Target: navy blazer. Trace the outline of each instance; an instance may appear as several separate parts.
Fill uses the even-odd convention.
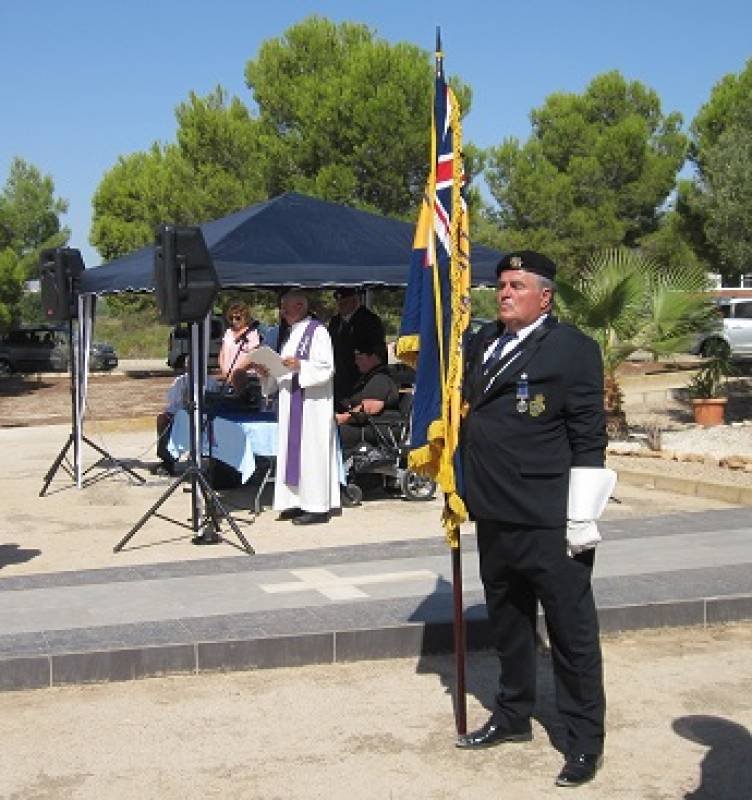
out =
[[[574,327],[549,317],[504,359],[494,378],[482,375],[484,352],[499,330],[496,322],[486,325],[469,341],[464,386],[464,397],[469,409],[461,430],[464,496],[471,518],[492,520],[543,527],[559,527],[565,524],[570,466],[603,467],[607,442],[603,396],[603,369],[600,350],[596,342]],[[524,409],[518,404],[518,395],[523,387],[525,374],[529,396]]]

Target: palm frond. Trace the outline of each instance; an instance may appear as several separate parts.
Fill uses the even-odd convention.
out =
[[[666,270],[638,251],[618,248],[596,253],[583,267],[579,279],[571,283],[559,282],[557,300],[563,318],[572,322],[592,336],[600,345],[606,374],[618,389],[616,371],[620,364],[638,350],[650,352],[655,356],[668,355],[687,349],[694,333],[706,325],[713,306],[704,292],[705,276],[699,269],[675,267]]]

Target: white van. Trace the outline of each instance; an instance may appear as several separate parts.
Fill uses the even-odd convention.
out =
[[[710,355],[714,350],[715,345],[720,344],[727,353],[735,358],[752,357],[752,298],[722,298],[717,301],[718,308],[722,317],[717,326],[700,336],[693,347],[692,352],[704,356]]]

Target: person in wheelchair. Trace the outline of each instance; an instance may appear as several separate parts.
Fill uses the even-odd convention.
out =
[[[354,356],[359,375],[350,397],[344,399],[337,404],[335,415],[339,430],[342,449],[344,455],[364,442],[377,443],[375,431],[370,423],[370,419],[377,418],[390,410],[397,410],[399,405],[399,388],[390,375],[386,361],[388,357],[384,340],[366,339],[355,343]]]
[[[388,369],[385,342],[361,341],[355,347],[355,359],[360,375],[351,397],[338,405],[336,415],[340,436],[347,482],[342,493],[342,504],[346,507],[358,506],[363,496],[363,479],[369,479],[367,486],[375,479],[389,492],[398,489],[403,499],[427,501],[433,498],[436,486],[432,480],[417,474],[407,466],[412,391],[401,392]]]

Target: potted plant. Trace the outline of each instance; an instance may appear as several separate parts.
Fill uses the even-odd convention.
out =
[[[687,385],[688,394],[691,399],[695,422],[706,427],[723,424],[725,416],[725,409],[727,402],[727,378],[733,372],[728,348],[723,341],[718,340],[709,350],[708,355],[699,369]]]

